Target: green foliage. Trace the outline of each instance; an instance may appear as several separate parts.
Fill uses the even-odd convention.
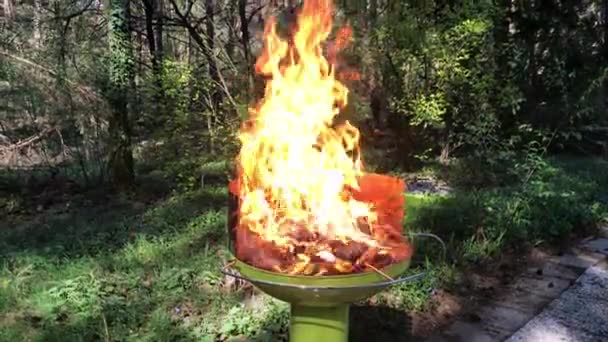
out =
[[[396,60],[401,61],[404,72],[402,81],[404,93],[394,99],[393,106],[397,112],[406,115],[412,125],[419,126],[426,131],[430,138],[437,136],[444,137],[444,143],[454,147],[471,146],[477,151],[490,149],[496,143],[498,122],[493,107],[493,92],[497,85],[494,75],[495,66],[492,57],[492,47],[488,43],[492,34],[492,23],[481,13],[475,17],[456,22],[453,26],[427,28],[416,50],[406,47]],[[406,71],[424,69],[424,74]]]
[[[495,256],[504,248],[503,241],[505,233],[504,231],[489,239],[486,237],[472,236],[468,239],[463,241],[460,250],[463,259],[469,262],[477,263],[485,261]]]
[[[204,191],[174,197],[134,217],[124,212],[118,212],[104,218],[93,219],[96,214],[85,210],[79,213],[84,217],[75,220],[73,226],[62,221],[49,221],[54,227],[47,232],[52,236],[41,240],[39,245],[30,243],[28,234],[38,226],[24,226],[18,231],[1,230],[3,244],[0,266],[0,312],[32,318],[19,320],[13,324],[3,320],[0,324],[0,331],[19,336],[29,330],[33,340],[70,340],[76,337],[94,336],[104,338],[107,327],[109,336],[129,340],[195,339],[186,329],[189,318],[196,328],[204,326],[203,316],[190,312],[200,306],[212,305],[208,310],[218,310],[225,305],[235,305],[237,300],[236,295],[223,295],[218,267],[221,262],[218,254],[223,248],[225,215],[220,209],[226,201],[224,188],[209,188]],[[90,231],[75,233],[74,225],[80,229],[91,226]],[[64,245],[61,249],[45,248],[56,244]],[[211,316],[213,322],[220,322],[221,316]],[[136,231],[137,237],[130,237]]]
[[[211,341],[243,336],[262,341],[285,340],[289,317],[287,305],[257,293],[252,297],[240,291],[226,292],[223,276],[218,271],[224,253],[226,188],[209,186],[200,191],[175,195],[148,207],[142,214],[133,215],[131,209],[115,203],[102,214],[82,208],[67,220],[48,218],[49,228],[42,230],[36,222],[20,223],[17,228],[0,230],[2,245],[0,259],[0,315],[18,318],[0,320],[0,338],[61,341],[80,338],[97,339],[111,338],[130,341],[183,340]],[[456,257],[457,265],[485,262],[510,248],[550,241],[591,226],[596,222],[608,221],[608,210],[603,191],[608,183],[605,161],[594,159],[562,159],[532,159],[522,172],[534,171],[525,182],[497,188],[483,188],[473,191],[456,191],[450,195],[406,196],[406,225],[407,230],[433,232],[445,238]],[[401,310],[422,310],[430,303],[434,290],[450,286],[456,279],[458,268],[444,264],[436,243],[416,243],[416,256],[422,263],[409,272],[428,271],[422,280],[394,287],[373,298],[369,303]],[[369,316],[369,320],[383,320],[381,316]]]
[[[402,310],[408,310],[421,311],[428,307],[431,298],[435,290],[454,281],[454,271],[452,267],[430,262],[428,259],[422,267],[413,268],[407,272],[412,274],[420,272],[425,272],[424,277],[419,280],[396,285],[387,291],[379,294],[373,300],[383,305]]]
[[[509,186],[479,189],[474,191],[455,191],[452,195],[423,197],[408,196],[407,201],[408,213],[406,225],[410,229],[435,232],[449,238],[452,249],[458,252],[462,261],[475,262],[485,261],[495,256],[507,247],[524,247],[543,241],[550,242],[575,233],[579,233],[593,229],[595,223],[605,220],[608,213],[608,207],[601,200],[607,179],[600,170],[607,165],[604,161],[575,159],[571,160],[561,160],[533,159],[529,165],[521,166],[528,177],[525,182],[513,184]]]
[[[50,309],[52,314],[58,314],[62,311],[68,311],[73,313],[77,317],[87,318],[89,316],[95,316],[99,314],[102,309],[100,298],[103,295],[101,283],[94,274],[87,276],[81,276],[71,279],[64,280],[58,285],[51,288],[43,295],[49,298],[52,302]]]
[[[581,143],[581,125],[606,120],[598,118],[604,110],[598,99],[603,71],[596,61],[582,56],[595,53],[588,37],[592,36],[592,21],[587,15],[573,8],[548,16],[552,9],[525,4],[513,5],[522,9],[503,8],[499,5],[481,1],[467,1],[448,6],[426,2],[392,4],[375,29],[372,52],[377,58],[370,61],[376,69],[380,59],[384,85],[390,90],[395,120],[404,122],[411,128],[406,131],[416,142],[415,150],[417,157],[437,156],[441,150],[441,157],[464,156],[483,164],[488,159],[495,159],[489,164],[501,164],[506,155],[521,151],[521,147],[538,139],[518,129],[524,125],[539,133],[556,131],[548,147],[562,147]],[[575,38],[564,25],[574,25],[575,20],[589,36]],[[572,53],[571,44],[579,46],[582,52]],[[519,139],[518,144],[511,144],[513,139]],[[543,30],[544,25],[549,25],[551,29]],[[583,60],[589,63],[580,65]]]
[[[192,81],[193,74],[192,67],[187,64],[178,62],[167,58],[163,61],[162,76],[161,82],[162,86],[162,91],[165,97],[165,101],[171,104],[173,108],[166,108],[169,112],[165,114],[163,113],[153,113],[157,115],[165,115],[169,117],[170,122],[168,123],[170,128],[177,129],[176,135],[183,133],[187,126],[191,121],[190,116],[195,115],[195,113],[190,112],[190,106],[192,102],[200,101],[201,94],[200,91],[209,88],[208,80],[204,78],[198,82],[194,92],[188,92],[184,91]]]
[[[232,307],[222,321],[219,331],[222,340],[232,336],[246,336],[255,337],[256,340],[267,341],[276,340],[279,335],[284,335],[288,324],[289,315],[288,310],[288,305],[279,302],[275,300],[270,300],[261,308],[252,310],[239,305]]]
[[[428,96],[422,93],[419,98],[412,100],[411,107],[412,115],[411,124],[418,126],[422,126],[426,128],[430,126],[438,128],[444,126],[443,118],[446,113],[446,104],[442,94],[432,94]]]
[[[139,1],[111,0],[102,12],[77,1],[59,2],[19,2],[17,20],[0,24],[0,98],[8,100],[0,105],[0,148],[34,137],[48,127],[58,130],[15,156],[34,162],[1,173],[0,216],[9,218],[0,230],[0,341],[67,341],[76,340],[167,341],[215,341],[245,337],[266,342],[286,339],[288,307],[256,292],[229,289],[218,269],[225,257],[226,185],[238,147],[238,122],[244,118],[253,93],[261,93],[261,82],[252,90],[249,72],[255,50],[242,54],[236,14],[219,8],[212,23],[203,6],[193,6],[184,20],[168,9],[159,54],[160,68],[151,67],[151,39]],[[368,1],[338,1],[338,19],[354,25],[354,44],[341,53],[336,70],[360,69],[362,82],[347,82],[351,95],[343,116],[362,128],[363,144],[375,162],[367,170],[394,170],[397,163],[389,148],[401,159],[427,162],[456,189],[450,195],[407,196],[406,229],[437,233],[447,240],[457,264],[446,266],[435,244],[416,244],[417,265],[410,272],[427,271],[425,279],[391,288],[367,304],[405,310],[424,310],[436,288],[450,286],[461,266],[486,262],[510,249],[550,242],[585,232],[599,222],[608,222],[606,162],[598,159],[548,158],[556,151],[606,151],[605,136],[589,134],[585,127],[601,132],[605,126],[606,44],[601,44],[605,29],[596,19],[605,4],[596,0],[582,4],[464,0],[459,2],[423,1],[383,1],[374,14]],[[102,156],[113,155],[129,168],[128,152],[134,145],[140,191],[163,193],[143,199],[107,195]],[[378,139],[365,129],[372,114],[370,89],[377,87],[389,105],[381,110],[387,121]],[[252,20],[249,46],[258,49],[256,14],[246,13]],[[215,27],[214,49],[194,38],[211,38],[207,23]],[[159,35],[160,18],[152,18],[153,35]],[[75,190],[63,193],[61,185],[76,181]],[[211,62],[216,65],[223,79],[209,72]],[[213,96],[219,91],[226,102],[217,104]],[[280,17],[281,32],[292,18]],[[431,164],[439,156],[441,165]],[[157,176],[145,178],[150,170]]]
[[[140,116],[139,125],[152,133],[150,137],[158,146],[152,154],[144,148],[140,153],[142,162],[153,167],[161,166],[163,172],[173,178],[181,190],[192,190],[201,186],[201,175],[222,176],[228,172],[229,165],[225,162],[236,154],[237,132],[236,121],[220,121],[209,106],[209,95],[214,86],[208,77],[202,75],[187,63],[166,58],[163,64],[161,82],[164,102],[159,111],[153,108],[159,104],[153,102],[156,86],[153,79],[147,81],[146,95],[151,99],[149,107],[150,113]]]
[[[235,306],[229,310],[225,320],[222,325],[220,329],[220,333],[223,339],[230,336],[236,336],[240,335],[251,336],[255,331],[255,321],[254,317],[251,312],[247,312],[242,306]]]

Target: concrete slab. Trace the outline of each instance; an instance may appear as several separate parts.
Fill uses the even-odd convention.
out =
[[[514,330],[524,325],[531,316],[529,313],[523,312],[512,308],[493,305],[482,308],[479,312],[479,315],[483,323],[489,326],[497,327],[503,330]]]
[[[532,315],[538,314],[546,305],[550,303],[553,299],[548,297],[529,292],[517,291],[510,291],[503,294],[498,295],[491,305],[501,306],[513,309]]]
[[[524,296],[528,293],[531,293],[543,297],[551,299],[556,297],[565,289],[571,285],[571,281],[569,280],[553,277],[543,277],[539,279],[523,276],[515,281],[513,284],[509,285],[509,288],[513,289],[514,293],[518,293]]]
[[[494,305],[490,305],[483,308],[478,312],[485,330],[495,339],[501,340],[508,336],[512,332],[518,329],[525,324],[528,320],[532,318],[533,314],[520,311],[512,308]]]
[[[445,331],[426,341],[447,342],[471,341],[475,342],[500,341],[507,339],[511,342],[562,341],[599,341],[608,342],[608,262],[605,258],[608,254],[608,238],[585,240],[581,246],[564,255],[551,257],[545,261],[542,267],[531,267],[511,284],[501,290],[491,302],[475,311],[476,320],[467,321],[461,320],[454,323]]]
[[[497,340],[485,331],[484,331],[480,324],[466,322],[460,321],[456,321],[443,333],[443,337],[445,341],[456,342],[492,342]]]
[[[543,315],[536,318],[508,339],[505,342],[536,342],[540,341],[547,342],[604,342],[607,340],[599,336],[589,334],[583,331],[576,330],[564,325],[554,318],[547,315]]]
[[[594,252],[600,253],[606,255],[608,255],[608,238],[599,238],[587,242],[583,245],[584,247],[585,248],[590,250]]]
[[[528,277],[536,278],[549,277],[553,277],[570,280],[575,280],[582,274],[583,270],[581,269],[575,269],[562,265],[555,261],[549,261],[540,267],[531,267],[527,268],[526,272]]]
[[[556,262],[561,265],[576,268],[582,269],[586,269],[591,266],[604,259],[605,255],[599,253],[589,252],[581,250],[574,250],[573,252],[564,254],[565,255],[552,257],[548,260],[551,262]]]
[[[604,223],[599,226],[599,235],[605,238],[608,238],[608,223]]]
[[[507,341],[512,342],[535,341],[608,341],[608,271],[603,263],[588,269],[576,282],[572,287],[563,292],[561,296],[554,301],[540,314],[531,320],[511,337]]]

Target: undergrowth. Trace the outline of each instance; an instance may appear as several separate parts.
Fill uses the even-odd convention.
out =
[[[229,256],[225,248],[226,192],[224,186],[210,186],[200,190],[176,194],[141,208],[129,199],[114,199],[102,206],[74,207],[60,213],[40,214],[34,218],[3,222],[0,231],[0,341],[176,341],[214,341],[246,336],[253,340],[274,341],[287,337],[288,307],[284,304],[246,288],[229,286],[218,269]],[[490,260],[509,248],[532,246],[588,231],[597,223],[608,220],[606,161],[595,159],[550,159],[526,181],[499,187],[468,189],[456,187],[450,195],[407,195],[406,230],[437,233],[447,242],[455,263],[445,262],[437,244],[430,241],[416,241],[416,259],[410,272],[428,272],[422,280],[393,287],[358,306],[368,320],[386,324],[386,310],[395,310],[391,317],[426,309],[434,290],[453,284],[461,267]]]

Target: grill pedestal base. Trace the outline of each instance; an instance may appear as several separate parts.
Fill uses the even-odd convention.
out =
[[[322,307],[306,306],[291,304],[291,316],[289,332],[289,342],[321,342],[325,341],[338,342],[347,342],[349,329],[349,305],[345,304],[329,307]]]

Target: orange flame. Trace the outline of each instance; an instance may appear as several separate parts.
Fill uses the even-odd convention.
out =
[[[332,5],[330,0],[307,0],[297,18],[297,26],[290,40],[280,37],[277,32],[275,19],[271,19],[265,27],[263,52],[256,62],[256,71],[267,78],[264,98],[253,108],[249,109],[249,119],[243,123],[239,136],[242,146],[238,157],[239,173],[238,190],[240,199],[239,226],[255,234],[256,238],[240,232],[244,240],[261,239],[260,246],[271,243],[288,251],[298,260],[291,272],[305,273],[311,257],[296,251],[296,236],[304,231],[314,245],[315,239],[336,240],[347,243],[356,241],[370,247],[379,247],[377,236],[387,236],[380,227],[376,233],[373,228],[376,221],[394,222],[397,237],[400,238],[403,199],[401,193],[404,183],[393,179],[381,185],[382,189],[401,197],[391,209],[398,219],[387,218],[385,212],[378,212],[384,198],[368,198],[365,181],[359,184],[363,175],[358,144],[360,131],[347,121],[339,126],[334,123],[335,117],[347,103],[348,89],[336,79],[335,68],[323,55],[323,42],[329,37],[332,26]],[[340,30],[329,57],[335,61],[336,49],[345,47],[352,35],[352,30],[348,28]],[[274,252],[270,249],[255,256],[258,264],[267,264]],[[351,272],[352,264],[338,260],[335,267],[341,272]],[[387,180],[381,176],[368,180],[381,183]],[[329,260],[331,256],[321,250],[320,255]],[[405,252],[394,260],[401,260],[406,256]],[[362,221],[366,229],[362,231]]]
[[[305,2],[297,21],[297,28],[291,44],[277,35],[275,20],[270,20],[265,29],[264,50],[256,64],[256,71],[271,78],[266,84],[265,97],[257,107],[250,110],[250,118],[243,126],[240,136],[242,147],[238,160],[241,168],[241,222],[246,221],[251,229],[267,240],[280,244],[288,243],[285,232],[280,229],[285,222],[297,222],[306,225],[307,229],[334,238],[372,241],[357,229],[357,218],[362,216],[374,221],[374,214],[369,205],[345,196],[344,187],[358,188],[357,177],[361,175],[358,146],[359,131],[348,122],[338,127],[332,127],[333,119],[347,102],[348,89],[335,79],[334,70],[322,54],[322,43],[329,37],[332,25],[332,2],[325,0],[313,0]],[[342,46],[349,33],[344,31],[339,38]]]

